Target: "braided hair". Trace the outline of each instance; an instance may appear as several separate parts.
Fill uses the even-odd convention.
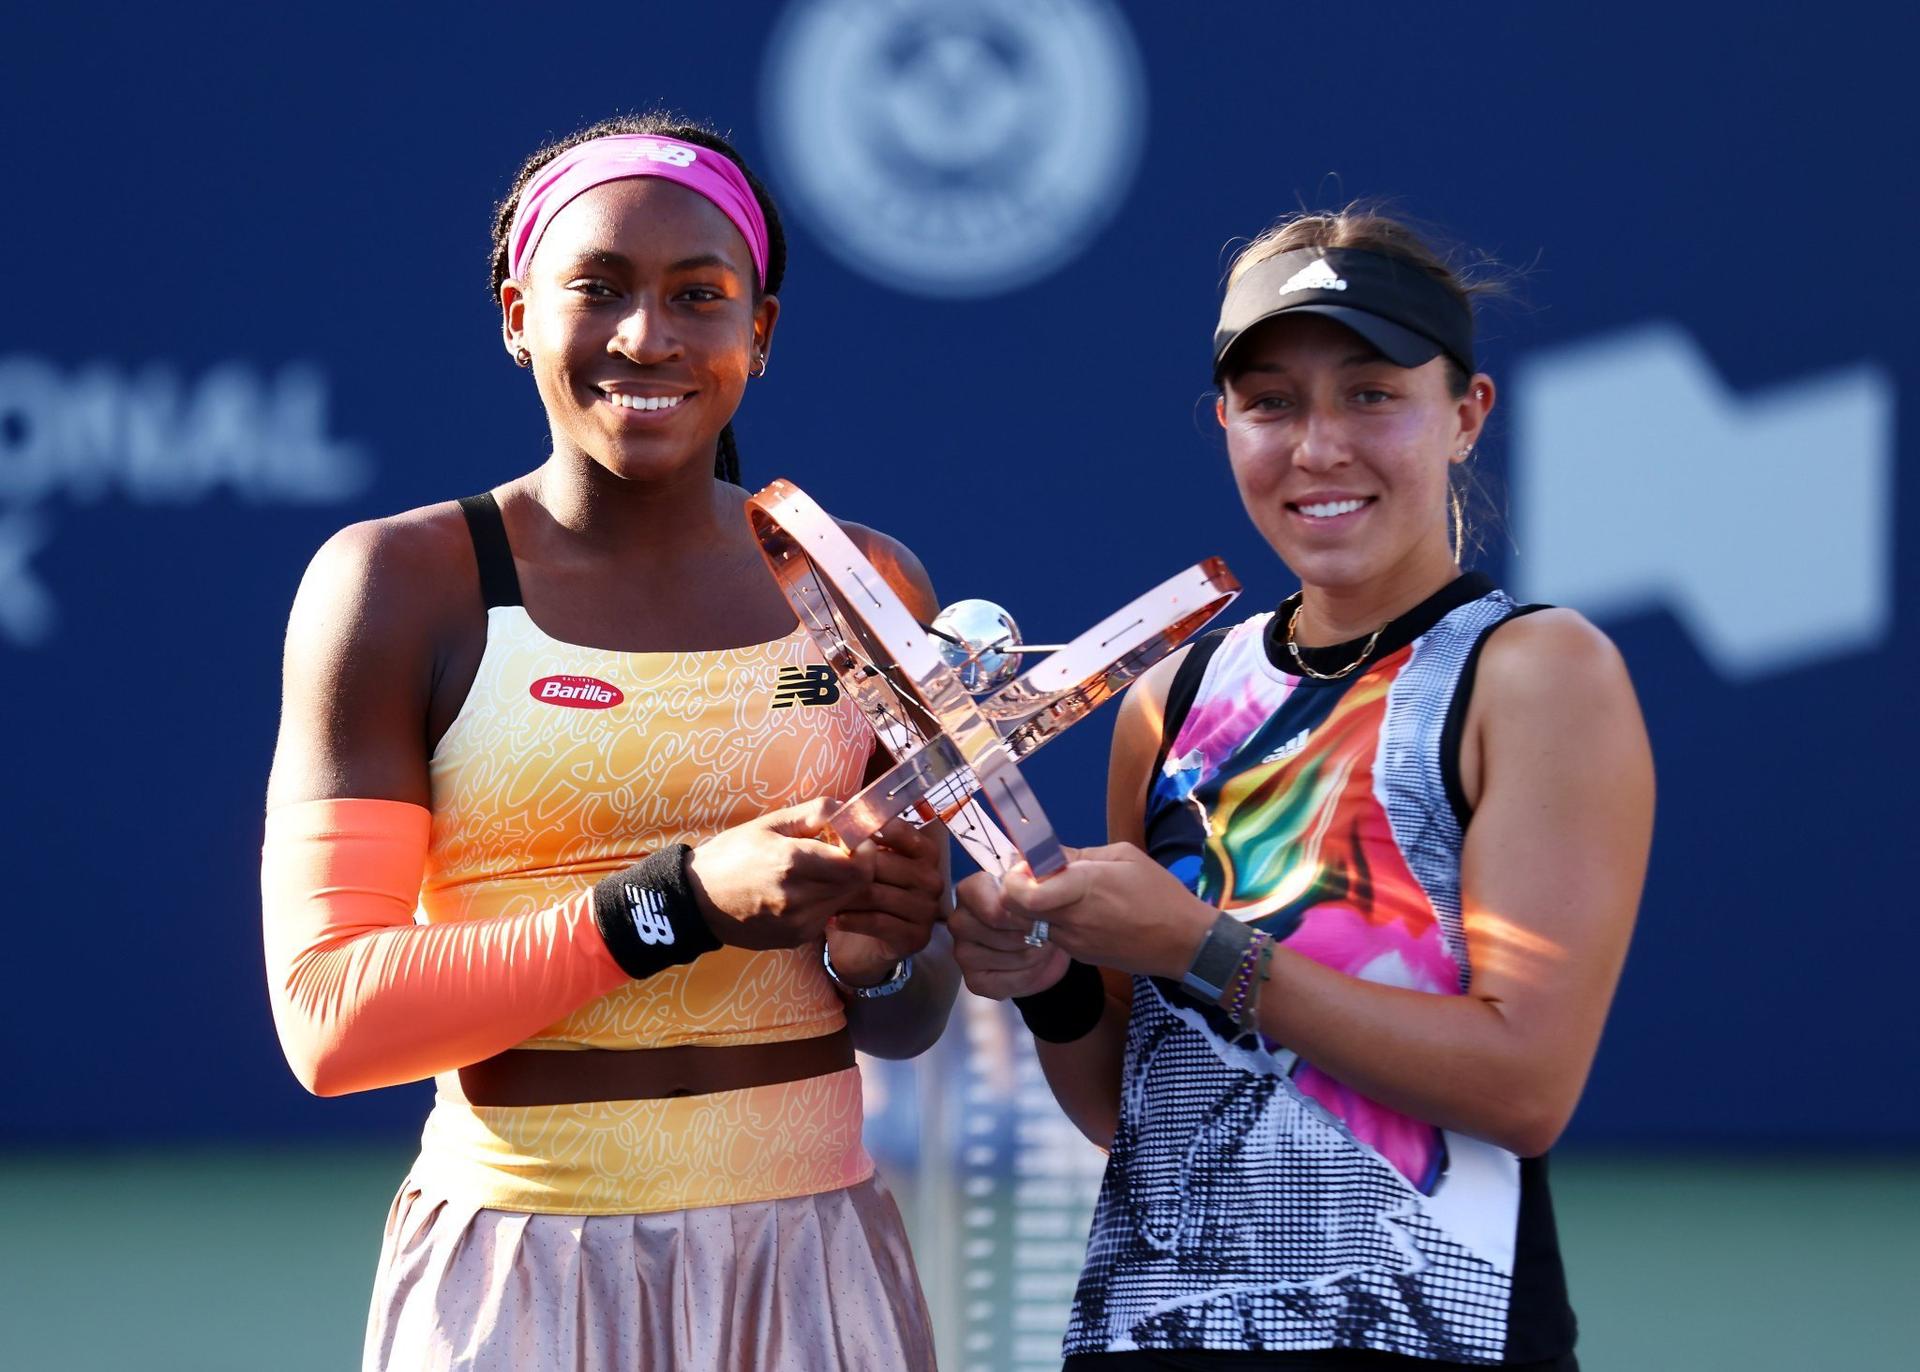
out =
[[[725,155],[739,167],[758,203],[767,225],[768,246],[765,282],[758,285],[755,298],[777,292],[782,284],[788,251],[782,224],[773,198],[737,152],[723,137],[713,130],[660,110],[604,120],[538,148],[522,165],[509,192],[496,211],[493,229],[491,263],[491,298],[498,301],[500,286],[509,274],[509,235],[521,194],[540,169],[557,156],[585,142],[611,135],[649,135],[697,145]],[[714,473],[718,479],[739,484],[741,475],[736,440],[729,422],[718,437]]]

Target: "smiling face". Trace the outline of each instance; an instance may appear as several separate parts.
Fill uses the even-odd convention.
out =
[[[1450,464],[1477,440],[1494,397],[1487,377],[1475,376],[1462,397],[1452,395],[1444,357],[1410,369],[1389,362],[1351,330],[1326,318],[1294,313],[1264,322],[1235,344],[1218,409],[1237,486],[1255,525],[1304,585],[1354,593],[1378,586],[1383,599],[1403,598],[1416,586],[1443,584],[1455,565],[1448,537],[1448,479]]]
[[[606,182],[581,194],[555,214],[526,269],[526,281],[509,280],[501,286],[504,338],[509,352],[526,348],[551,428],[555,454],[578,456],[626,480],[656,480],[690,470],[710,471],[718,435],[737,410],[753,361],[769,347],[779,305],[773,296],[757,296],[754,265],[744,238],[718,207],[694,191],[655,177]]]

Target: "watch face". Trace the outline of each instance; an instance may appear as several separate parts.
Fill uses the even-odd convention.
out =
[[[911,978],[914,959],[909,955],[896,964],[885,981],[871,986],[857,986],[843,981],[833,967],[829,945],[822,943],[822,966],[832,983],[841,993],[856,999],[871,999],[891,995],[903,988]]]
[[[848,988],[856,998],[870,999],[888,996],[902,989],[909,979],[912,971],[912,959],[909,955],[898,963],[885,981],[873,986]]]

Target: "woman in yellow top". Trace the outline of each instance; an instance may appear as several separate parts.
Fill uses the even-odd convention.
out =
[[[899,823],[851,854],[821,838],[826,817],[869,771],[873,739],[852,703],[817,687],[819,658],[760,559],[746,520],[729,420],[770,353],[786,250],[774,204],[712,132],[652,116],[602,124],[541,150],[524,167],[496,222],[494,279],[508,352],[533,374],[553,435],[545,463],[489,493],[348,528],[324,545],[301,584],[289,627],[283,721],[270,785],[263,881],[267,962],[276,1022],[294,1072],[316,1094],[337,1094],[435,1076],[438,1090],[419,1157],[389,1216],[366,1343],[366,1368],[890,1368],[932,1366],[932,1333],[897,1211],[863,1150],[855,1044],[895,1057],[921,1052],[943,1028],[957,982],[945,943],[928,948],[945,892],[945,843]],[[849,530],[917,611],[933,613],[932,589],[912,554],[881,534]]]

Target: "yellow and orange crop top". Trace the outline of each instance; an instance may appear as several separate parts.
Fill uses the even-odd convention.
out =
[[[498,507],[489,495],[462,502],[479,558],[488,619],[485,652],[466,700],[430,759],[430,826],[415,923],[450,927],[501,916],[498,928],[521,932],[520,919],[559,909],[559,933],[540,925],[534,936],[551,942],[574,937],[592,884],[666,844],[695,843],[773,809],[859,789],[873,739],[855,704],[840,695],[804,629],[772,642],[721,651],[629,653],[571,645],[548,637],[526,615]],[[462,1098],[457,1071],[442,1071],[414,1173],[424,1183],[475,1206],[548,1213],[637,1213],[808,1195],[864,1181],[873,1168],[861,1142],[862,1108],[857,1069],[738,1091],[655,1100],[480,1108]],[[758,952],[727,946],[638,982],[614,975],[591,985],[614,987],[535,1033],[520,1046],[558,1051],[778,1042],[833,1033],[846,1023],[841,1001],[825,977],[818,946]],[[598,949],[566,959],[572,976],[605,976]]]

